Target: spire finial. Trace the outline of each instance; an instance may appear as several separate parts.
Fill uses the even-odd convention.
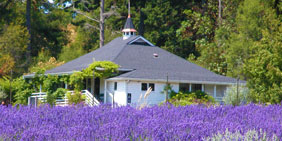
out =
[[[128,0],[128,18],[130,18],[130,0]]]

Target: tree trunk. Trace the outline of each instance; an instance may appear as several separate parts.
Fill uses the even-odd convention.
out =
[[[31,51],[31,0],[27,0],[26,3],[26,24],[29,35],[29,41],[28,43],[26,55],[27,59],[26,65],[27,67],[29,63],[30,65]]]
[[[276,13],[278,17],[280,14],[279,3],[282,1],[278,0],[275,0],[274,5],[275,10],[276,8]]]
[[[104,0],[101,0],[100,7],[100,46],[101,48],[104,44],[104,37],[105,39],[104,34]]]
[[[221,0],[218,0],[218,4],[219,2],[218,7],[218,25],[221,25],[222,17],[222,12],[221,14],[222,10]]]

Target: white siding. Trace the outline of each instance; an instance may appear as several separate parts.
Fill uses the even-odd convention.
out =
[[[140,106],[141,104],[152,105],[158,104],[164,101],[165,99],[165,95],[166,94],[162,93],[166,84],[167,83],[161,82],[140,81],[107,81],[107,96],[106,103],[112,103],[112,98],[109,94],[108,92],[113,93],[114,93],[114,99],[115,103],[121,106],[123,105],[127,105],[127,94],[131,92],[131,105],[134,106]],[[147,83],[147,84],[151,83],[155,84],[155,90],[151,92],[147,98],[145,100],[144,97],[146,91],[142,91],[141,88],[142,83]],[[227,85],[216,85],[216,93],[217,91],[216,97],[223,97],[225,93]],[[209,94],[209,95],[214,96],[214,85],[212,84],[204,84],[204,91]],[[177,83],[170,83],[174,91],[177,92],[179,91],[179,84]],[[114,82],[117,82],[117,90],[114,90]],[[101,90],[104,90],[104,84],[105,83],[101,84]]]
[[[113,99],[110,95],[109,93],[112,93],[113,95],[114,89],[114,82],[108,81],[107,80],[107,84],[106,88],[107,86],[106,90],[107,88],[106,102],[106,103],[111,104]]]
[[[109,94],[110,93],[112,93],[114,97],[114,102],[119,105],[125,105],[127,104],[126,91],[126,81],[107,81],[107,90],[106,103],[111,104],[113,99],[112,98]],[[117,90],[114,90],[114,83],[117,82]]]
[[[124,81],[117,81],[117,89],[118,90],[114,91],[114,100],[116,104],[121,105],[125,105],[127,104],[126,95],[127,97],[126,92],[126,82]]]
[[[163,90],[166,84],[166,83],[147,82],[136,81],[129,81],[127,84],[127,93],[131,93],[131,104],[134,105],[140,105],[143,103],[147,103],[145,104],[151,105],[158,104],[164,101],[165,99],[165,94],[162,93]],[[146,92],[147,91],[142,91],[141,88],[141,84],[143,83],[154,83],[155,85],[155,90],[151,92],[149,96],[145,99],[144,100],[144,96]],[[179,87],[178,84],[171,84],[173,90],[178,92],[179,91]]]

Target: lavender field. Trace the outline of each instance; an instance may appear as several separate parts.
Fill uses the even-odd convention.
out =
[[[18,108],[0,106],[0,140],[90,140],[203,140],[204,137],[208,137],[218,133],[223,133],[227,129],[231,132],[239,131],[242,134],[252,129],[266,132],[269,137],[275,134],[278,138],[282,138],[282,109],[281,105],[262,106],[251,104],[252,105],[234,107],[230,106],[221,106],[208,108],[203,106],[197,106],[177,107],[167,106],[143,108],[141,111],[130,107],[111,108],[110,106],[90,107],[77,106],[67,107],[56,107],[52,108],[48,106],[44,106],[37,108],[33,108],[22,106]]]

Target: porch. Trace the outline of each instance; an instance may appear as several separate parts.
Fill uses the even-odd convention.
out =
[[[205,84],[189,83],[179,83],[179,91],[188,92],[193,92],[199,90],[206,93],[214,98],[216,101],[221,102],[222,102],[222,100],[225,94],[227,87],[227,85],[211,84]]]
[[[105,87],[105,80],[103,79],[97,78],[93,79],[93,76],[92,78],[88,78],[84,79],[83,83],[84,87],[82,91],[81,92],[82,95],[85,95],[85,104],[89,106],[96,106],[102,103],[105,103],[104,95],[105,91],[103,90],[105,90],[104,85]],[[28,96],[28,105],[32,105],[36,106],[40,103],[45,103],[47,102],[46,97],[47,99],[47,93],[42,91],[42,86],[40,86],[39,92],[34,93],[33,92],[29,98]],[[69,105],[69,101],[66,95],[69,93],[73,94],[74,93],[73,86],[66,84],[62,84],[64,83],[60,84],[58,88],[64,88],[68,90],[64,97],[60,97],[56,99],[56,106],[65,106]]]

